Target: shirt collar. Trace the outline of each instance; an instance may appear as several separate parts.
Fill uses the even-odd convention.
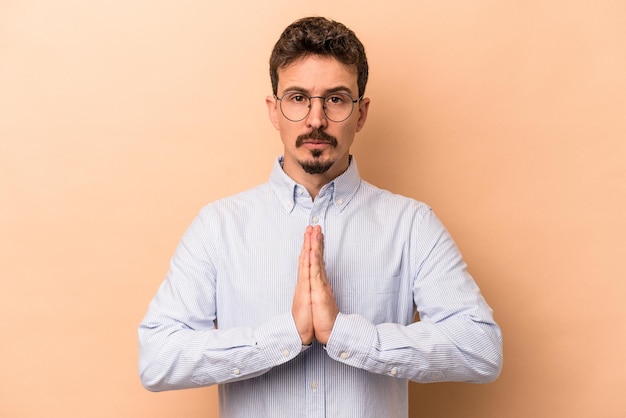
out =
[[[350,162],[347,170],[328,184],[322,188],[333,190],[332,202],[340,212],[348,205],[358,190],[361,180],[355,157],[350,156]],[[295,197],[298,187],[304,188],[297,183],[284,172],[282,166],[284,157],[280,156],[275,160],[269,181],[271,186],[284,209],[288,212],[292,211],[296,203]]]

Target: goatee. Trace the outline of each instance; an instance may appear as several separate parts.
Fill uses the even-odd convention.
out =
[[[321,174],[329,170],[335,162],[334,160],[328,161],[322,161],[318,159],[323,155],[323,150],[315,149],[311,150],[312,161],[299,161],[299,163],[305,172],[309,174]],[[296,147],[300,147],[308,140],[324,141],[332,147],[337,147],[337,139],[330,135],[320,129],[315,129],[308,133],[298,136],[296,140]]]
[[[320,174],[324,173],[330,169],[336,161],[322,161],[316,160],[314,161],[299,161],[299,163],[305,172],[309,174]]]

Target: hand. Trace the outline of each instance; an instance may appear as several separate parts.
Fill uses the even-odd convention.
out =
[[[310,239],[311,231],[309,226],[305,233],[302,249],[298,263],[298,274],[292,307],[292,314],[303,345],[309,345],[314,339],[314,333],[312,316],[310,278],[310,260],[311,244]]]
[[[334,295],[326,274],[323,255],[324,247],[323,235],[319,226],[314,227],[308,226],[305,232],[302,250],[299,258],[298,275],[292,308],[292,312],[295,323],[304,345],[310,344],[314,339],[323,344],[327,343],[339,311],[335,300]]]
[[[311,298],[313,317],[313,326],[316,340],[322,344],[326,344],[332,331],[337,316],[339,312],[331,285],[326,274],[323,253],[324,255],[324,239],[320,225],[313,228],[311,236],[310,274],[311,292]]]

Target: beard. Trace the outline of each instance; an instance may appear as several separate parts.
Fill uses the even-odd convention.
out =
[[[324,173],[330,169],[334,165],[335,161],[331,160],[322,161],[318,159],[314,159],[313,161],[298,161],[304,171],[309,174],[320,174]]]
[[[334,164],[336,160],[322,160],[323,150],[314,149],[310,151],[312,159],[307,161],[298,161],[298,162],[306,173],[311,174],[322,174],[329,170]],[[296,140],[296,147],[300,147],[309,139],[327,142],[330,146],[335,147],[337,146],[337,139],[334,137],[319,129],[315,129],[308,133],[298,136]]]

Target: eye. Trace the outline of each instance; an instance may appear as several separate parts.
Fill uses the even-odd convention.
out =
[[[297,104],[306,103],[308,100],[307,96],[304,95],[299,93],[291,93],[286,96],[287,101],[292,102]]]
[[[345,96],[341,95],[332,95],[327,98],[327,103],[335,105],[338,105],[344,103],[346,100]]]

